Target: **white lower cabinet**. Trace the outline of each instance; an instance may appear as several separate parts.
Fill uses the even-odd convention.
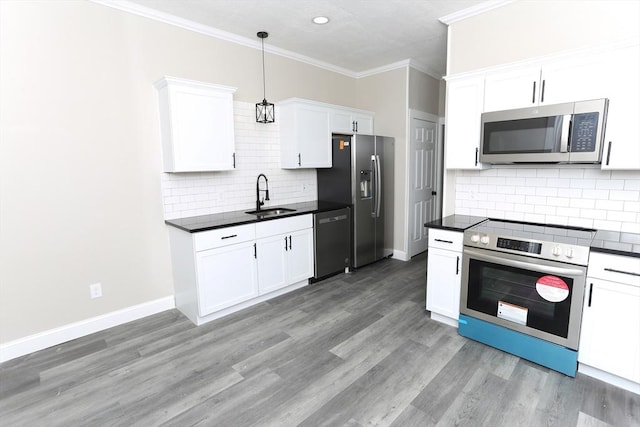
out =
[[[592,252],[589,263],[578,357],[580,371],[603,379],[640,394],[640,258],[629,257]]]
[[[461,279],[462,253],[462,232],[436,229],[429,229],[428,236],[429,243],[427,257],[427,276],[426,307],[431,313],[431,318],[438,321],[457,327],[459,314]]]
[[[312,277],[314,272],[313,249],[313,228],[308,228],[292,232],[289,236],[289,248],[286,254],[288,279],[290,283],[294,283]]]
[[[256,224],[257,243],[258,280],[260,295],[271,292],[313,276],[313,227],[311,214],[278,220],[277,224],[269,224],[273,221]],[[268,235],[277,232],[278,234]]]
[[[254,257],[254,242],[246,242],[219,248],[195,252],[196,256],[198,291],[198,310],[199,316],[206,316],[214,312],[248,300],[258,296],[257,275],[256,263]]]
[[[308,279],[313,276],[313,216],[309,214],[245,225],[192,233],[169,227],[174,280],[176,307],[194,323],[198,325],[308,284]]]

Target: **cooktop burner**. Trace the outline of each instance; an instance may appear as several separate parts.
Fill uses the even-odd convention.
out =
[[[587,265],[591,242],[596,234],[596,230],[567,226],[539,224],[504,220],[490,219],[482,223],[472,227],[464,232],[464,245],[479,248],[512,253],[541,258],[561,261],[574,264]]]

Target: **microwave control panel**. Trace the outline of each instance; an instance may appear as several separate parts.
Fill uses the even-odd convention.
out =
[[[594,152],[596,148],[596,140],[598,124],[599,114],[598,112],[593,112],[591,113],[581,113],[573,115],[572,131],[571,135],[570,150],[572,152]]]

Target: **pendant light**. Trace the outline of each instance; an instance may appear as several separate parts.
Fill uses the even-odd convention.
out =
[[[256,122],[263,123],[272,123],[275,121],[274,104],[267,102],[266,97],[265,71],[264,64],[264,39],[268,37],[268,32],[261,31],[256,34],[262,41],[262,62],[263,84],[263,98],[262,102],[256,104]]]

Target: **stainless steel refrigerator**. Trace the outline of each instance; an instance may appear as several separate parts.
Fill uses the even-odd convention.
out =
[[[368,135],[342,135],[334,134],[332,138],[332,168],[317,170],[317,178],[318,200],[349,204],[352,208],[352,267],[357,268],[393,254],[393,186],[394,138]]]

